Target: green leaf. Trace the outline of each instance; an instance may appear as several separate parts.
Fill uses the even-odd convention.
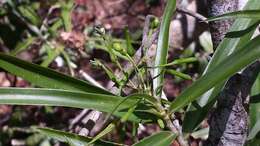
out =
[[[211,70],[195,82],[188,88],[171,104],[170,109],[171,111],[175,111],[185,106],[191,102],[195,100],[204,93],[219,83],[221,83],[230,77],[237,72],[256,60],[256,59],[260,58],[260,36],[258,36],[247,44],[244,48],[232,54],[226,59],[225,59],[218,65]],[[250,51],[247,51],[249,47]]]
[[[124,32],[125,32],[126,43],[127,49],[127,53],[131,56],[133,56],[135,54],[135,50],[132,44],[132,40],[130,35],[129,32],[128,28],[125,28]]]
[[[207,19],[206,21],[210,22],[213,21],[221,20],[226,19],[243,18],[254,19],[260,19],[260,10],[241,10],[243,11],[238,11],[222,14],[224,15],[215,16]]]
[[[57,140],[63,142],[68,142],[72,143],[77,146],[83,146],[88,145],[86,144],[92,140],[91,138],[78,135],[71,133],[61,131],[47,128],[38,128],[35,130],[49,137]],[[119,144],[105,141],[99,140],[97,140],[94,145],[95,146],[123,146],[123,144]]]
[[[40,25],[41,21],[39,16],[38,15],[34,10],[32,7],[24,5],[25,6],[19,6],[18,9],[22,15],[24,17],[28,19],[32,24],[37,26]]]
[[[228,32],[225,36],[227,38],[234,38],[243,36],[255,30],[258,25],[259,25],[260,21],[257,21],[257,22],[253,24],[247,28],[243,29],[245,30],[232,31]]]
[[[17,54],[27,49],[36,39],[35,37],[31,37],[27,38],[27,39],[23,41],[18,43],[18,44],[15,48],[15,49],[10,52],[10,55],[16,56]]]
[[[238,38],[224,38],[217,48],[213,56],[204,72],[204,74],[208,72],[213,68],[217,66],[222,61],[227,58],[231,54],[241,49],[248,43],[251,38],[253,34],[255,29],[251,29],[253,30],[244,35]],[[229,32],[244,30],[258,22],[258,20],[250,19],[252,20],[241,19],[239,19],[234,22],[232,26],[229,30]],[[200,106],[203,106],[212,99],[215,98],[222,88],[224,84],[223,82],[222,84],[220,84],[213,90],[208,91],[207,95],[205,94],[198,102]],[[246,6],[245,6],[244,10],[251,9],[260,9],[259,1],[257,0],[249,0]]]
[[[209,131],[209,127],[205,128],[204,128],[192,133],[191,136],[196,139],[199,139],[206,140],[208,136]]]
[[[115,123],[110,123],[107,127],[94,137],[93,140],[92,140],[87,144],[89,145],[93,143],[97,140],[101,138],[110,132],[116,127]],[[130,116],[131,118],[131,116],[135,110],[135,109],[140,101],[141,101],[142,98],[140,98],[136,103],[136,104],[129,108],[127,112],[121,117],[120,121],[123,123],[127,121]],[[119,109],[117,108],[126,101],[132,98],[140,97],[139,95],[135,94],[136,95],[131,95],[127,97],[122,100],[121,101],[119,104],[117,104],[111,113],[112,114]],[[107,119],[111,116],[109,115]]]
[[[249,28],[252,30],[247,32],[249,33],[244,34],[238,38],[224,38],[223,40],[217,48],[213,56],[204,72],[204,74],[208,72],[218,65],[222,61],[226,58],[231,54],[241,49],[251,38],[254,32],[255,28]],[[212,89],[203,94],[198,101],[197,101],[199,105],[203,107],[204,108],[198,109],[194,109],[192,105],[190,109],[188,110],[193,110],[190,112],[196,112],[197,116],[193,115],[194,119],[193,118],[192,123],[190,120],[186,122],[185,121],[186,117],[183,122],[185,123],[189,123],[189,125],[194,122],[195,123],[191,130],[192,130],[206,117],[209,110],[214,104],[216,99],[216,97],[219,93],[224,85],[225,82],[223,82],[217,85]],[[247,29],[247,28],[252,26],[258,22],[258,20],[254,20],[254,19],[250,20],[246,19],[237,19],[233,24],[229,31],[230,32],[238,31]],[[244,10],[251,9],[260,9],[259,0],[249,0],[247,4],[244,9]],[[184,123],[183,129],[187,129],[185,124]],[[190,111],[186,112],[189,113]]]
[[[260,146],[260,138],[258,137],[256,138],[255,138],[251,140],[246,142],[245,146]]]
[[[134,146],[170,146],[175,138],[177,137],[177,135],[169,131],[161,131],[163,132],[159,132],[151,136],[145,138],[139,142],[133,145]]]
[[[57,32],[60,27],[62,27],[63,23],[62,19],[59,19],[55,21],[52,25],[53,26],[48,27],[48,30],[50,34],[54,37],[57,37],[58,36]]]
[[[211,35],[208,31],[203,32],[199,37],[199,40],[200,44],[206,52],[207,53],[213,53],[213,45]]]
[[[190,76],[187,74],[185,74],[181,72],[171,69],[167,69],[166,72],[173,75],[187,80],[191,80],[192,79],[191,76]]]
[[[93,143],[104,136],[109,133],[116,127],[115,123],[110,123],[107,127],[96,135],[88,144],[89,145]],[[134,106],[129,108],[127,112],[128,113],[125,113],[122,117],[120,121],[122,122],[122,123],[127,121],[128,119],[132,114],[137,106],[137,102],[135,106],[134,104]],[[115,113],[113,112],[119,109],[116,109],[124,102],[130,98],[135,96],[129,96],[127,97],[118,104],[112,112],[111,114]]]
[[[28,81],[38,86],[42,87],[60,89],[70,90],[94,93],[98,93],[111,94],[110,92],[106,91],[95,86],[91,85],[88,83],[71,77],[55,71],[47,68],[42,67],[38,65],[30,63],[27,62],[11,56],[1,53],[0,54],[0,68],[2,68],[7,71],[15,75],[19,76]]]
[[[126,113],[127,113],[128,109],[135,105],[139,101],[140,97],[135,95],[135,98],[128,99],[123,102],[121,102],[123,98],[118,96],[90,93],[71,91],[61,90],[55,89],[33,88],[0,88],[0,104],[23,105],[35,105],[58,106],[70,107],[79,108],[83,108],[81,109],[88,108],[93,109],[104,112],[111,113],[116,116],[121,117]],[[133,121],[140,122],[139,118],[132,113],[128,120]],[[116,106],[118,109],[114,110]],[[145,109],[144,111],[141,113],[145,113]],[[120,106],[117,105],[120,103]]]
[[[250,129],[249,133],[248,140],[252,140],[257,134],[260,130],[260,105],[259,101],[260,87],[260,74],[259,74],[251,90],[250,104],[249,109],[250,125]],[[258,104],[257,102],[258,100]],[[252,103],[253,101],[253,105]]]
[[[135,93],[136,94],[132,94],[126,97],[128,98],[139,97],[145,99],[146,102],[154,106],[154,107],[158,106],[158,102],[155,97],[151,96],[147,94]],[[163,100],[161,100],[166,102],[167,105],[168,103],[167,102],[169,101],[165,100],[167,101]]]
[[[103,63],[99,60],[98,59],[94,59],[94,61],[91,61],[92,65],[96,66],[94,67],[99,67],[103,69],[108,77],[109,77],[110,80],[114,82],[117,86],[121,83],[120,82],[117,77],[113,72],[112,69],[111,69],[108,67]]]
[[[258,120],[251,129],[249,134],[247,140],[252,140],[254,137],[255,139],[255,137],[258,133],[260,130],[260,120]]]
[[[256,94],[258,95],[254,95],[250,97],[250,104],[255,104],[260,103],[260,94]]]
[[[88,144],[88,146],[91,144],[95,143],[95,142],[110,132],[114,129],[116,125],[114,123],[110,123],[105,129],[98,133],[99,134],[95,136]]]
[[[167,3],[163,16],[160,28],[160,31],[158,39],[156,54],[154,67],[155,66],[159,66],[163,65],[167,63],[167,58],[169,43],[169,33],[170,23],[173,15],[176,9],[176,0],[168,0]],[[162,88],[163,81],[164,77],[163,69],[161,68],[154,68],[153,73],[154,71],[154,76],[156,76],[156,77],[153,81],[153,86],[154,92],[156,96],[161,96],[161,92],[157,92],[158,90],[161,91],[157,88]]]
[[[202,107],[198,107],[199,105],[195,102],[193,102],[193,104],[197,104],[196,106],[192,105],[190,105],[189,109],[190,110],[186,112],[185,115],[183,122],[183,132],[187,133],[191,132],[200,124],[202,120],[204,120],[206,115],[208,115],[209,109],[214,105],[215,101],[212,101],[210,102],[206,105]]]
[[[177,59],[172,62],[162,65],[161,66],[161,67],[165,67],[170,66],[182,64],[186,63],[190,63],[198,61],[197,58],[193,57],[188,57],[190,58],[183,58]]]
[[[73,6],[73,1],[71,0],[67,0],[69,1],[62,1],[61,4],[61,17],[63,21],[64,26],[66,31],[69,32],[72,30],[71,14],[71,13]]]
[[[61,54],[64,49],[64,46],[58,46],[55,48],[53,48],[47,44],[46,45],[45,43],[44,48],[45,46],[48,53],[48,54],[47,58],[41,63],[41,66],[46,67],[48,67],[50,64],[51,63],[55,60],[55,58]]]

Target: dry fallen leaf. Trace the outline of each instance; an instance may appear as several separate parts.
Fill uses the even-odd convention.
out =
[[[85,36],[81,33],[73,31],[71,32],[62,32],[60,33],[60,37],[62,41],[66,46],[67,44],[67,47],[79,49],[83,49],[84,48],[85,40]]]

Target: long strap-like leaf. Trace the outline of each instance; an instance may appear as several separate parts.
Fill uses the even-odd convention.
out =
[[[63,142],[69,142],[78,146],[83,146],[88,145],[86,144],[92,140],[92,139],[88,137],[85,137],[71,133],[61,131],[47,128],[39,128],[35,130],[49,137],[57,140]],[[95,142],[94,146],[123,146],[123,144],[120,144],[104,141],[99,140]]]
[[[89,93],[73,91],[60,90],[54,89],[32,88],[0,88],[0,104],[23,105],[38,105],[57,106],[61,106],[79,108],[89,108],[104,112],[111,113],[116,116],[121,117],[126,113],[128,109],[132,107],[142,97],[137,96],[133,98],[127,100],[118,106],[116,111],[113,109],[122,101],[122,97],[111,95],[98,94],[94,93]],[[130,121],[140,122],[140,118],[132,114],[129,118]]]
[[[155,66],[159,66],[163,65],[167,63],[167,59],[169,40],[169,33],[170,23],[173,15],[176,9],[176,0],[168,0],[167,3],[162,20],[160,28],[160,31],[158,39],[156,54],[154,67]],[[162,92],[162,87],[164,75],[163,70],[162,68],[154,68],[154,72],[153,74],[156,78],[153,80],[153,84],[154,92],[157,97],[160,97]]]
[[[206,20],[207,21],[214,21],[226,19],[242,18],[255,19],[260,19],[260,10],[244,10],[242,11],[238,11],[222,14],[224,15],[220,15],[218,16],[212,17]]]
[[[233,54],[232,54],[218,65],[211,70],[194,83],[188,88],[171,104],[170,109],[170,110],[175,111],[187,105],[191,102],[195,100],[204,93],[213,87],[217,84],[222,82],[232,75],[256,60],[256,59],[260,58],[260,36],[259,36],[252,40],[246,45],[241,49]]]
[[[252,19],[237,19],[229,30],[229,32],[217,48],[216,51],[213,56],[204,72],[204,74],[208,72],[219,64],[231,54],[237,51],[247,44],[251,38],[257,25],[256,24],[260,20]],[[223,83],[220,83],[213,88],[202,95],[197,101],[198,103],[202,108],[198,109],[193,108],[193,106],[190,106],[189,110],[186,114],[184,120],[183,126],[183,130],[186,132],[190,132],[191,131],[206,117],[208,112],[210,108],[214,105],[216,97],[219,93],[224,85],[225,81],[221,82]],[[244,9],[244,10],[255,9],[260,9],[259,0],[249,0],[246,5]],[[241,33],[236,32],[243,30],[245,32]],[[229,34],[232,34],[233,38],[230,38]],[[237,33],[235,37],[234,37],[233,33]],[[190,118],[189,114],[193,116]],[[191,122],[191,119],[192,119],[193,122]]]
[[[177,135],[169,131],[162,131],[160,132],[159,132],[153,135],[146,138],[145,138],[139,142],[133,145],[134,146],[170,146],[173,141],[176,137]]]
[[[71,77],[66,75],[47,68],[31,63],[22,60],[2,53],[0,53],[0,68],[2,68],[13,74],[23,78],[24,79],[38,86],[48,88],[63,89],[68,90],[79,91],[84,92],[95,93],[112,94],[109,92],[92,85],[88,83]]]

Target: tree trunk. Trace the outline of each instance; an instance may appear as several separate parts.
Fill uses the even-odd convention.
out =
[[[208,9],[209,17],[220,15],[225,13],[234,11],[238,10],[239,6],[239,0],[207,0],[208,5]],[[229,19],[229,20],[218,21],[210,22],[210,30],[212,37],[213,45],[215,49],[218,45],[223,39],[226,33],[232,24],[233,22],[234,21]]]
[[[258,61],[251,65],[244,70],[241,74],[237,74],[230,78],[226,85],[224,89],[218,98],[217,102],[217,107],[210,117],[209,121],[210,129],[209,136],[208,140],[203,144],[206,146],[240,146],[244,145],[247,137],[248,131],[248,110],[249,102],[250,90],[260,70],[260,62]]]

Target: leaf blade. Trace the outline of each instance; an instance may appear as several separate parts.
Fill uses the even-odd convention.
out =
[[[133,145],[134,146],[170,146],[173,141],[177,136],[177,135],[169,131],[161,131],[163,132],[159,132],[151,136],[145,138],[139,142]]]
[[[258,132],[259,134],[260,128],[260,112],[259,114],[260,108],[259,98],[260,88],[260,74],[259,74],[252,88],[251,87],[251,91],[250,104],[249,109],[250,127],[249,134],[247,139],[250,140],[254,139],[256,136]]]
[[[25,40],[19,43],[18,44],[15,48],[15,49],[10,52],[10,55],[16,56],[17,54],[27,49],[36,39],[35,37],[30,37]]]
[[[196,102],[203,108],[199,109],[194,109],[194,107],[190,106],[189,110],[186,114],[191,113],[189,112],[194,113],[193,116],[192,123],[185,115],[183,128],[185,132],[192,131],[199,124],[200,124],[202,120],[206,117],[209,110],[214,104],[216,99],[216,97],[222,89],[224,85],[225,82],[224,82],[217,85],[212,89],[203,94]],[[240,37],[232,38],[228,36],[225,37],[217,48],[213,56],[204,72],[204,74],[208,72],[213,68],[217,66],[220,62],[226,58],[231,54],[237,51],[243,47],[251,38],[254,32],[254,28],[249,28],[252,30],[250,31],[244,32]],[[254,24],[258,23],[258,20],[252,19],[251,20],[247,19],[239,19],[234,22],[232,26],[229,30],[229,32],[241,31],[242,30],[248,30],[249,27],[253,27],[255,25]],[[244,9],[245,10],[256,9],[260,9],[259,1],[257,0],[249,0],[246,5]]]
[[[243,49],[241,49],[233,54],[231,54],[228,58],[224,60],[218,65],[195,82],[188,88],[171,104],[170,108],[173,112],[185,106],[196,99],[204,93],[219,83],[223,82],[225,80],[232,75],[243,68],[257,59],[260,58],[260,36],[258,36],[247,44]],[[248,48],[252,49],[249,51],[246,49]],[[222,71],[225,70],[224,72]]]
[[[213,21],[221,20],[226,19],[237,18],[241,18],[256,19],[260,19],[260,10],[241,10],[243,11],[238,11],[222,14],[224,15],[215,16],[207,19],[206,21],[210,22]]]
[[[154,66],[159,66],[163,65],[167,63],[167,58],[169,43],[169,31],[171,19],[176,9],[176,0],[168,0],[167,3],[163,16],[162,22],[161,23],[159,35],[158,40],[156,53],[155,62]],[[158,90],[158,88],[162,88],[163,79],[164,77],[163,73],[162,68],[154,68],[153,73],[154,71],[154,76],[156,76],[156,77],[153,81],[154,92],[156,96],[161,96],[161,92],[157,92]]]
[[[137,98],[132,98],[127,100],[120,105],[114,113],[114,107],[118,105],[122,101],[122,97],[111,95],[98,94],[94,93],[90,93],[71,91],[53,89],[33,88],[0,88],[0,104],[21,105],[37,105],[56,106],[60,106],[78,108],[89,108],[108,113],[112,113],[116,116],[121,117],[128,111],[124,111],[137,103],[136,102]],[[139,118],[133,114],[129,118],[130,121],[140,122]]]
[[[111,94],[111,93],[107,91],[92,85],[88,83],[71,77],[61,73],[55,71],[51,69],[45,68],[35,64],[27,62],[9,55],[4,54],[0,52],[0,68],[2,68],[15,75],[19,76],[28,81],[32,83],[41,87],[51,88],[58,89],[71,90],[85,92],[98,93]]]
[[[91,138],[87,137],[85,137],[71,133],[66,132],[52,129],[48,128],[38,128],[35,130],[49,137],[57,140],[63,142],[67,142],[68,140],[68,139],[76,144],[82,145],[86,145],[87,143],[91,141]],[[110,146],[122,146],[124,145],[120,144],[104,141],[99,140],[95,142],[94,146],[105,146],[103,145]]]

